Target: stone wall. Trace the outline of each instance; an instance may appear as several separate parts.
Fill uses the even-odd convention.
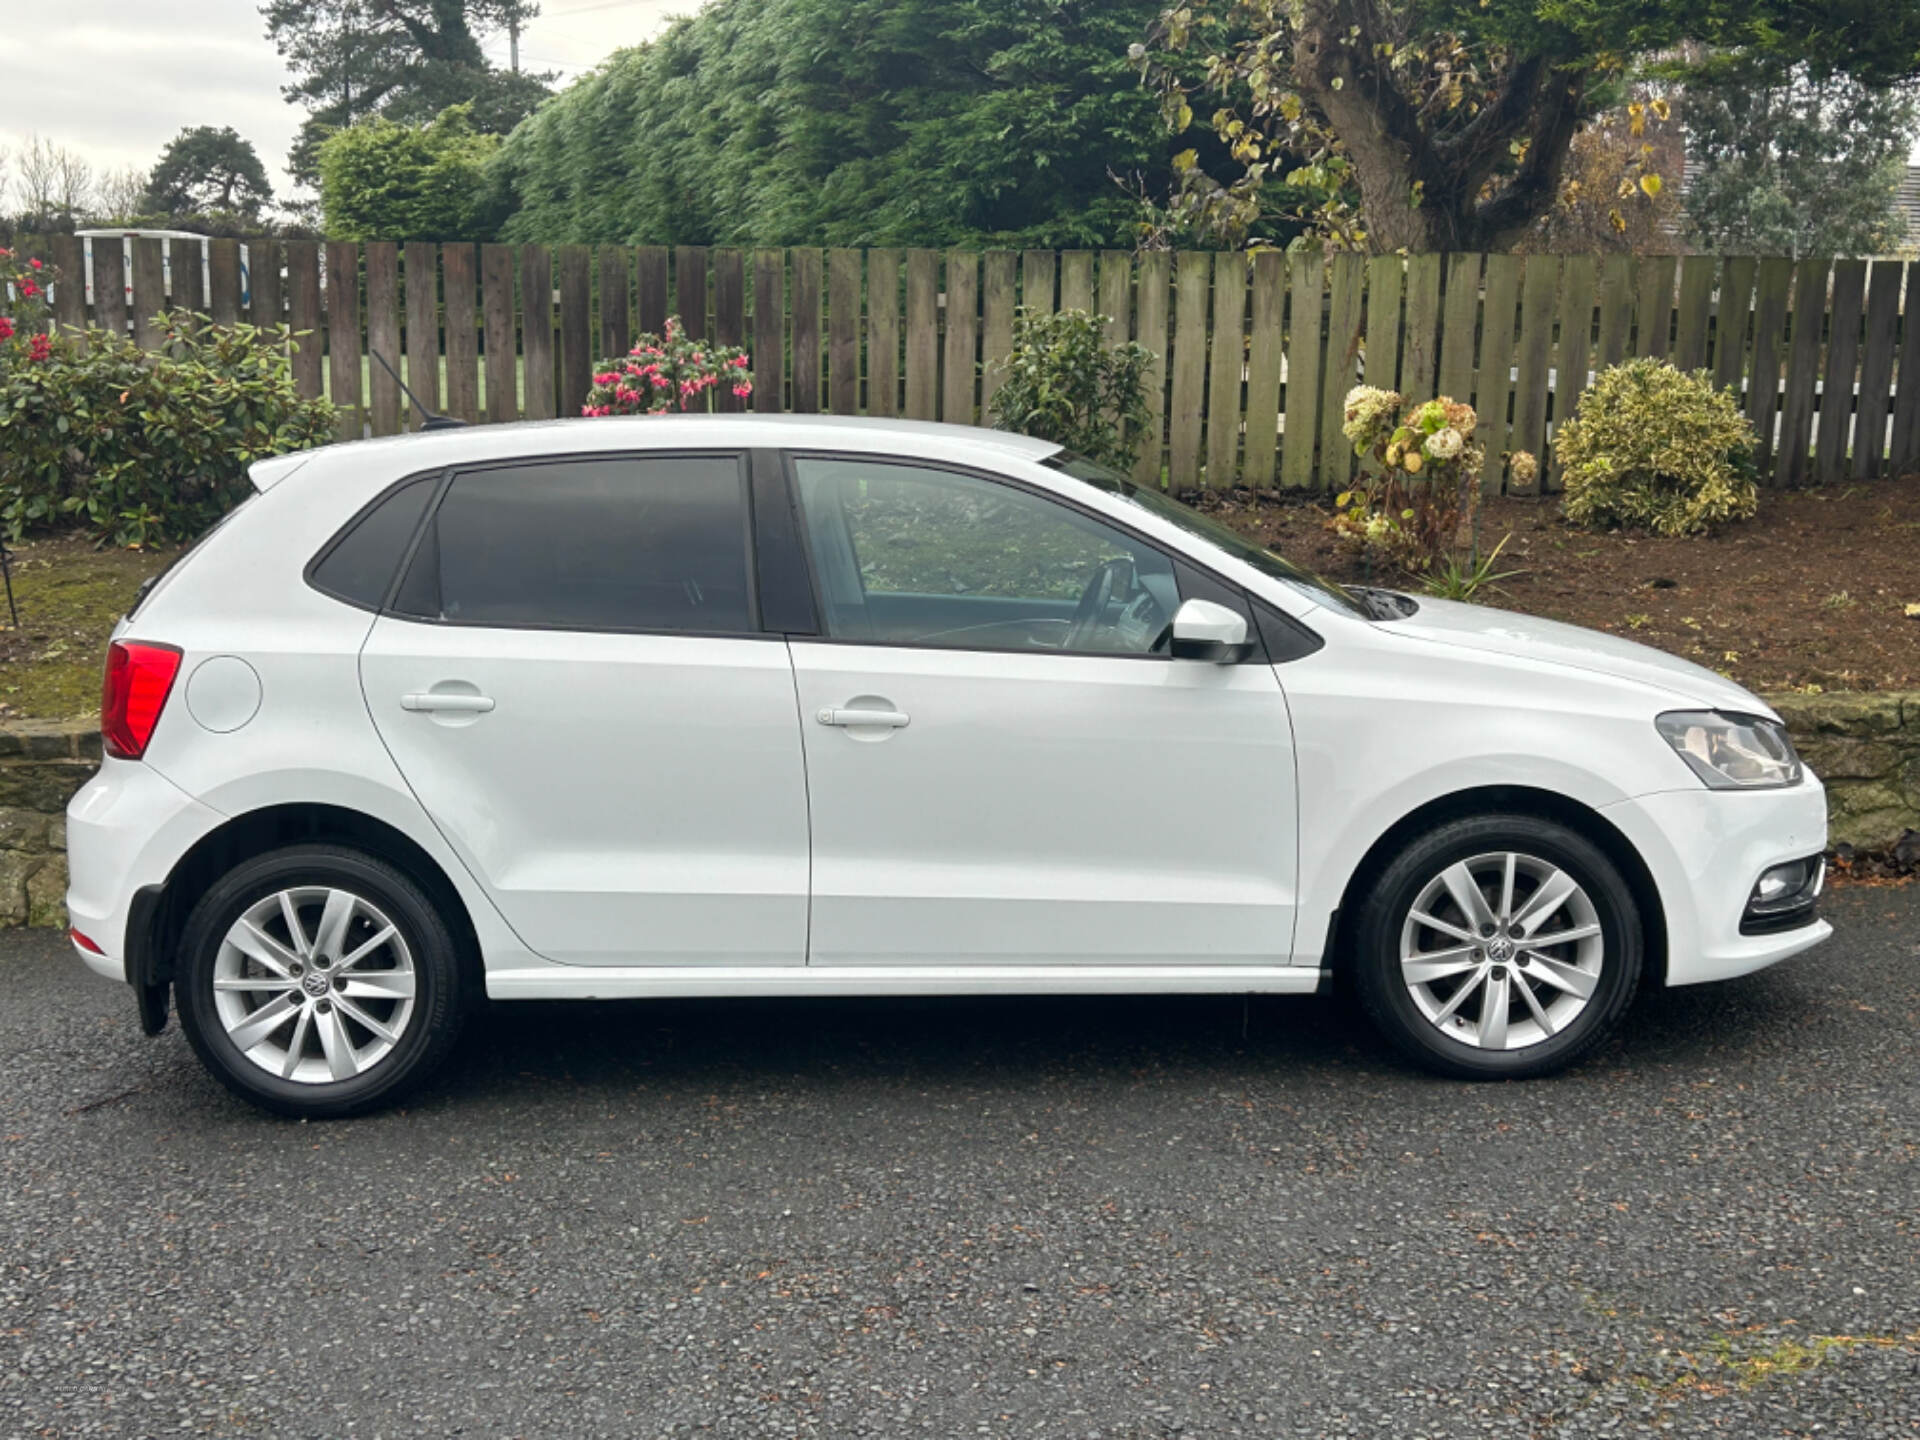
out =
[[[0,925],[65,926],[64,896],[67,884],[65,807],[71,796],[85,783],[99,763],[101,748],[97,727],[93,721],[67,722],[10,721],[0,725]]]
[[[1889,849],[1906,829],[1920,830],[1920,692],[1770,696],[1770,702],[1790,724],[1800,751],[1829,788],[1831,842],[1865,850]],[[65,804],[97,766],[101,743],[93,722],[0,722],[0,925],[64,926],[65,858]]]
[[[1829,789],[1829,844],[1850,844],[1857,850],[1883,850],[1894,846],[1906,829],[1920,830],[1920,691],[1837,694],[1817,696],[1777,695],[1766,697],[1789,726],[1799,752]]]

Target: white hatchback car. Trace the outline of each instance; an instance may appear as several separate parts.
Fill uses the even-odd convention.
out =
[[[1332,585],[1157,493],[1037,440],[957,426],[823,418],[704,416],[487,427],[344,445],[256,465],[256,494],[155,584],[113,635],[102,707],[107,759],[69,809],[72,942],[93,971],[133,985],[149,1032],[164,1027],[170,993],[201,1060],[240,1095],[283,1113],[339,1116],[391,1099],[442,1059],[477,999],[1010,993],[1315,992],[1346,980],[1388,1037],[1417,1062],[1459,1077],[1537,1076],[1589,1050],[1617,1023],[1641,981],[1678,985],[1744,974],[1820,942],[1825,796],[1763,701],[1714,673],[1625,641],[1494,610]]]

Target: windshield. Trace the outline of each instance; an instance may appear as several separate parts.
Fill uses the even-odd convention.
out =
[[[1064,450],[1046,458],[1042,463],[1135,505],[1212,544],[1234,558],[1287,585],[1311,601],[1356,618],[1373,619],[1373,611],[1349,590],[1299,565],[1155,489],[1139,486],[1121,473],[1095,461]]]

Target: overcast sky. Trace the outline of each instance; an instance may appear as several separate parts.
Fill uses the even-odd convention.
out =
[[[187,125],[230,125],[256,146],[279,193],[288,187],[283,164],[303,114],[279,93],[288,76],[266,35],[257,0],[143,0],[115,6],[0,0],[0,26],[31,12],[31,46],[14,46],[0,90],[0,146],[14,151],[30,131],[80,152],[99,169],[150,168],[166,142]],[[615,49],[644,41],[661,30],[670,17],[697,9],[699,0],[543,0],[543,12],[521,36],[522,68],[559,71],[561,83],[591,68]],[[487,42],[488,54],[505,66],[508,41],[503,33]]]

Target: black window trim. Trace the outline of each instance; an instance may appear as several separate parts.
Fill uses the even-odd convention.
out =
[[[787,448],[781,452],[791,501],[796,515],[804,521],[804,504],[800,492],[795,462],[805,459],[876,463],[947,472],[1018,490],[1045,501],[1051,501],[1118,532],[1166,559],[1177,573],[1182,566],[1239,597],[1248,619],[1250,638],[1260,639],[1255,607],[1267,603],[1218,572],[1096,508],[1019,477],[958,462],[901,455],[888,451]],[[827,611],[803,522],[798,541],[813,594],[818,634],[798,637],[824,644],[963,653],[992,653],[1059,656],[1063,658],[1172,662],[1171,653],[1071,651],[1012,646],[959,646],[832,636],[826,628]],[[1325,643],[1303,623],[1288,617],[1296,628],[1315,639],[1314,649]],[[1264,655],[1264,641],[1258,653]]]
[[[418,625],[540,632],[680,637],[695,639],[783,639],[781,633],[768,631],[761,622],[750,446],[645,448],[613,450],[573,450],[482,460],[445,468],[379,609],[380,616]],[[643,460],[678,458],[730,458],[736,462],[742,497],[742,525],[749,613],[758,628],[738,631],[699,630],[665,627],[623,627],[552,623],[478,621],[414,615],[394,609],[398,593],[431,524],[454,481],[461,475],[504,469],[518,469],[601,460]],[[404,480],[384,493],[397,490]]]

